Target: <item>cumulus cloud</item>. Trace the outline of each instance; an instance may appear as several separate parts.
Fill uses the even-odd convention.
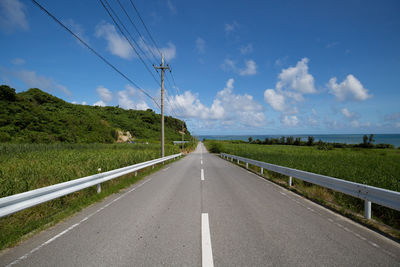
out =
[[[99,38],[104,38],[107,42],[107,48],[111,54],[118,56],[124,59],[132,59],[134,55],[133,56],[133,52],[132,48],[126,39],[125,39],[119,34],[117,32],[114,26],[108,23],[101,23],[96,27],[96,31],[95,36]]]
[[[146,110],[150,108],[144,100],[143,97],[140,92],[136,89],[129,85],[127,85],[124,90],[118,91],[117,96],[117,98],[119,106],[125,109]]]
[[[285,97],[281,94],[277,93],[274,89],[267,89],[264,93],[264,99],[274,110],[279,111],[284,111],[286,108],[285,101]]]
[[[241,54],[245,55],[253,52],[253,48],[252,44],[248,44],[248,45],[241,47],[240,50]]]
[[[337,79],[338,78],[334,77],[330,79],[328,84],[329,92],[335,96],[338,101],[352,100],[359,101],[363,101],[373,96],[368,93],[368,89],[364,88],[360,81],[356,77],[351,74],[349,74],[343,82],[339,84],[337,83]]]
[[[299,61],[295,67],[290,67],[286,69],[283,69],[279,76],[279,80],[276,86],[278,90],[279,89],[283,89],[285,88],[296,91],[303,94],[311,94],[316,92],[314,84],[314,79],[312,75],[308,73],[308,66],[309,58],[304,58],[300,61]]]
[[[246,67],[240,70],[239,73],[242,76],[255,75],[257,72],[257,66],[254,60],[247,60],[245,63]]]
[[[110,90],[100,85],[100,86],[97,87],[96,90],[100,97],[102,101],[104,101],[106,103],[110,102],[112,99],[112,94]]]
[[[196,44],[196,48],[198,53],[200,54],[204,54],[205,52],[205,43],[204,39],[203,39],[199,37],[198,37],[195,42]]]
[[[25,70],[20,70],[22,71],[18,71],[11,73],[15,76],[21,80],[27,85],[31,88],[38,88],[43,90],[52,92],[56,89],[66,94],[67,95],[71,95],[70,91],[67,88],[67,87],[56,82],[51,78],[48,78],[44,76],[38,75],[35,71]]]
[[[227,23],[225,25],[225,31],[228,35],[229,34],[237,29],[238,25],[239,24],[235,21],[234,20],[231,24]]]
[[[209,126],[211,122],[218,122],[221,126],[226,127],[234,125],[244,127],[259,127],[264,125],[266,121],[263,106],[255,101],[251,95],[246,94],[242,95],[236,94],[233,91],[234,79],[230,78],[227,82],[225,88],[217,93],[210,107],[205,106],[199,99],[197,94],[194,94],[189,91],[185,91],[183,94],[172,97],[172,101],[166,106],[169,111],[173,109],[182,111],[179,115],[185,118],[194,118],[201,119],[204,124],[207,123]]]
[[[278,76],[278,80],[274,89],[266,89],[264,93],[264,99],[274,110],[288,114],[294,114],[299,112],[295,104],[304,100],[304,94],[312,94],[316,93],[314,82],[314,78],[308,71],[308,63],[309,61],[306,57],[298,61],[295,67],[290,67],[286,69],[282,69],[281,73]],[[280,120],[284,122],[288,120]]]
[[[25,5],[21,1],[17,0],[0,0],[0,27],[3,31],[7,32],[11,32],[16,29],[29,30],[29,25],[25,15],[26,9]]]
[[[341,111],[342,115],[349,119],[355,118],[359,117],[357,116],[359,115],[354,112],[349,111],[347,108],[342,108]]]
[[[84,28],[79,24],[74,21],[74,20],[70,18],[70,19],[63,20],[64,24],[65,24],[80,38],[87,43],[89,43],[89,39],[85,32]],[[76,41],[79,45],[83,45],[82,44],[80,41],[76,40]]]
[[[162,47],[158,50],[156,47],[150,45],[149,42],[145,42],[141,39],[138,39],[137,42],[142,49],[142,50],[147,52],[148,56],[150,57],[153,55],[159,56],[159,50],[163,55],[165,60],[168,61],[169,61],[175,58],[176,56],[176,47],[172,42],[168,42],[167,45],[168,46]]]
[[[106,103],[104,101],[100,100],[98,101],[92,105],[95,106],[102,106],[102,107],[106,106]]]
[[[299,118],[298,120],[297,116],[293,115],[291,116],[285,115],[281,117],[281,123],[285,126],[291,127],[295,127],[298,126],[299,122]]]

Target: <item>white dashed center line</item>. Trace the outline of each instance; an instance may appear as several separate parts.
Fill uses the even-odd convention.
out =
[[[201,218],[201,223],[202,253],[202,266],[205,267],[213,267],[213,259],[211,241],[209,224],[209,220],[208,213],[202,213]]]
[[[205,170],[201,169],[201,180],[204,181],[204,171]]]

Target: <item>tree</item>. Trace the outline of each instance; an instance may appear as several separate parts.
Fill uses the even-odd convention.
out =
[[[294,137],[292,136],[290,136],[286,138],[286,143],[289,145],[293,145],[294,141]]]
[[[374,134],[370,134],[368,142],[368,145],[370,145],[374,142],[376,141],[372,138],[374,138]]]
[[[294,140],[294,145],[299,146],[301,145],[301,138],[300,137],[296,137],[295,142]]]
[[[283,144],[285,144],[285,136],[282,136],[280,139],[280,143]]]
[[[314,137],[312,136],[308,136],[307,146],[308,145],[309,146],[313,146],[314,144]]]
[[[269,138],[265,138],[264,143],[265,144],[269,144]]]
[[[363,137],[363,145],[366,146],[368,145],[368,137],[369,136],[365,135]]]
[[[252,137],[249,137],[248,140],[249,143],[252,143],[253,139]]]

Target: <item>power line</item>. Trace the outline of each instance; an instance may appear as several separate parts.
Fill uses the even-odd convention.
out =
[[[144,27],[152,41],[156,48],[161,58],[162,54],[160,50],[159,50],[158,46],[154,40],[151,34],[143,20],[139,12],[136,7],[132,1],[133,0],[130,0],[131,5],[132,5],[141,21],[144,26]]]
[[[119,18],[113,10],[109,4],[107,0],[99,0],[105,10],[112,20],[115,25],[128,42],[147,70],[159,86],[159,82],[158,81],[151,70],[148,67],[141,56],[140,55],[135,48],[119,25],[117,21],[115,20],[113,16],[108,9],[109,8],[114,15],[124,28],[125,29],[126,29],[122,22],[121,22]],[[107,4],[108,8],[105,6],[104,2]],[[132,40],[136,43],[137,47],[138,45],[134,39]]]
[[[62,27],[71,34],[79,41],[104,62],[129,82],[136,87],[144,94],[148,97],[155,103],[158,108],[160,108],[159,104],[158,104],[152,96],[133,81],[123,73],[116,67],[101,55],[84,41],[65,25],[51,13],[39,3],[35,0],[31,1],[37,6],[51,18]]]
[[[153,52],[153,51],[150,47],[146,40],[142,35],[136,25],[131,18],[131,17],[121,3],[120,0],[117,0],[118,3],[121,8],[124,12],[125,14],[128,18],[132,25],[135,29],[138,34],[143,42],[146,46],[147,50],[152,54],[154,60],[157,61],[157,59]]]

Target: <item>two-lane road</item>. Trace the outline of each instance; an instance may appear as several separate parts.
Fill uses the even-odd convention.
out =
[[[266,266],[272,265],[309,266],[335,265],[342,266],[400,266],[400,245],[394,242],[327,210],[241,168],[208,153],[201,143],[195,152],[155,173],[150,175],[139,183],[90,207],[52,228],[39,234],[16,247],[4,252],[0,256],[0,265],[33,266],[211,266]]]

